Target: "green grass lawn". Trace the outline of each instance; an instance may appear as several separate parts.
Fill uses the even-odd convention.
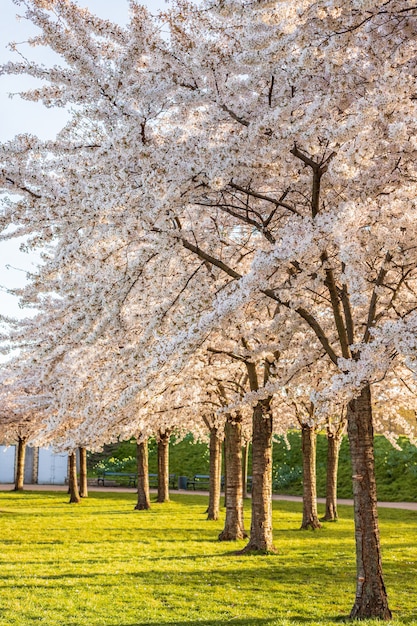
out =
[[[43,624],[49,626],[137,626],[146,624],[219,626],[228,623],[240,626],[332,625],[338,622],[349,613],[354,597],[355,562],[352,511],[350,507],[340,507],[340,521],[315,532],[298,530],[301,519],[301,504],[274,501],[274,519],[277,555],[237,556],[233,552],[246,543],[221,543],[216,540],[223,522],[208,522],[205,518],[206,497],[174,494],[170,504],[153,504],[149,512],[134,511],[135,493],[93,493],[79,505],[69,505],[66,493],[32,492],[24,493],[0,492],[1,547],[0,626]],[[381,509],[380,516],[385,577],[395,624],[417,624],[416,582],[417,578],[417,512]],[[250,524],[249,508],[246,513],[247,529]]]

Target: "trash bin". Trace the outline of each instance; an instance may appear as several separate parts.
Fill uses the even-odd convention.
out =
[[[187,488],[188,477],[184,476],[179,476],[178,481],[178,489],[182,490],[186,490]]]

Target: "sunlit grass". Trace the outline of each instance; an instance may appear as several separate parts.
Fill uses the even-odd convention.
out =
[[[315,532],[300,531],[301,507],[296,503],[274,502],[274,515],[276,555],[254,556],[237,556],[233,553],[246,543],[221,543],[216,540],[223,523],[205,521],[206,497],[174,494],[170,504],[153,504],[150,511],[134,512],[135,495],[124,493],[94,493],[79,505],[70,505],[65,493],[4,493],[0,495],[1,551],[0,624],[7,626],[38,624],[50,626],[138,626],[142,624],[200,624],[212,626],[230,622],[242,626],[291,626],[295,624],[334,624],[347,616],[353,602],[355,569],[352,511],[350,507],[340,507],[341,520]],[[380,515],[385,577],[396,625],[417,623],[415,592],[417,569],[417,512],[382,509]],[[248,509],[246,526],[250,525]]]

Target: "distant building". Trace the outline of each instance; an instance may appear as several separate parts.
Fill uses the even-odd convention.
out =
[[[68,455],[63,453],[54,453],[51,448],[41,448],[26,446],[24,484],[60,485],[68,483]],[[0,446],[0,484],[14,483],[15,479],[15,471],[17,455],[16,452],[16,446]]]

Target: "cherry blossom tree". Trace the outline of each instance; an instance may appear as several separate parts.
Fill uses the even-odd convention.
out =
[[[114,425],[114,413],[141,396],[157,370],[176,371],[216,327],[226,328],[232,314],[249,302],[270,301],[307,335],[313,350],[327,359],[330,381],[310,398],[328,416],[330,405],[346,406],[354,479],[357,586],[352,618],[390,618],[381,564],[373,454],[373,425],[371,389],[405,354],[411,363],[415,353],[415,315],[416,230],[413,206],[415,195],[415,6],[411,0],[343,3],[338,0],[265,3],[207,0],[200,9],[183,1],[163,16],[170,29],[169,41],[160,37],[159,24],[133,1],[131,22],[125,30],[93,17],[69,1],[18,0],[42,34],[36,40],[61,54],[67,66],[46,68],[25,61],[7,65],[2,72],[31,74],[48,82],[25,96],[52,105],[76,104],[78,110],[54,143],[23,136],[1,148],[2,185],[8,196],[2,218],[3,229],[16,225],[15,233],[30,236],[29,245],[55,246],[25,295],[27,302],[38,302],[43,293],[56,293],[73,307],[58,335],[66,341],[51,343],[50,357],[56,360],[68,346],[105,344],[115,329],[129,340],[119,364],[130,371],[121,379],[107,372],[108,410],[98,429],[97,439]],[[99,395],[97,386],[88,384],[83,398],[90,411]],[[91,431],[92,416],[85,411],[78,430]],[[139,299],[148,311],[141,318],[136,308]]]

